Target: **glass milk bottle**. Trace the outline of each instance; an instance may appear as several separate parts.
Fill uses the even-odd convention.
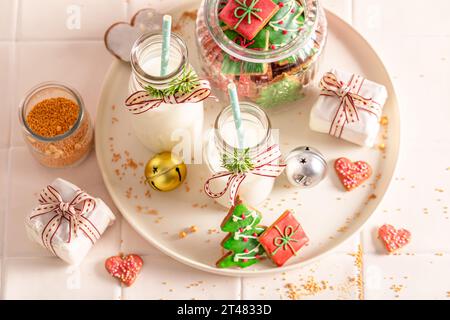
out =
[[[240,149],[231,105],[227,107],[217,116],[214,126],[204,148],[204,158],[210,170],[210,176],[217,173],[225,170],[222,165],[222,161],[224,157],[232,157],[236,148],[240,152],[248,148],[248,155],[253,158],[274,144],[274,139],[272,135],[271,123],[265,112],[257,106],[248,102],[241,102],[240,105],[243,133],[244,136],[242,148]],[[247,173],[246,177],[240,185],[238,195],[242,201],[249,205],[256,206],[266,200],[273,188],[275,180],[273,177],[268,177]],[[211,180],[210,185],[211,190],[225,190],[229,176],[225,176]],[[230,189],[229,187],[224,195],[216,199],[218,203],[226,207],[230,206]],[[275,164],[279,163],[278,159]]]
[[[190,145],[192,150],[195,141],[201,141],[204,115],[203,102],[172,104],[163,103],[157,107],[142,113],[132,115],[132,126],[137,137],[148,149],[155,153],[170,151],[181,142],[185,146]],[[160,90],[166,89],[175,80],[182,76],[185,70],[192,68],[188,61],[188,49],[182,38],[172,33],[171,38],[168,71],[166,76],[160,76],[162,44],[163,38],[162,34],[144,34],[134,44],[131,55],[132,72],[129,83],[129,91],[130,95],[135,92],[145,90],[149,87]]]

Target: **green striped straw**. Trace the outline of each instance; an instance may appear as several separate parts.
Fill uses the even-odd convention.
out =
[[[228,91],[232,108],[234,121],[237,133],[239,149],[243,149],[244,147],[244,141],[243,137],[244,137],[242,125],[241,115],[240,108],[236,86],[233,82],[228,85]]]
[[[161,59],[161,63],[160,76],[166,76],[168,72],[169,59],[170,49],[171,29],[172,23],[172,17],[169,15],[164,15],[163,20],[162,33],[163,37],[162,50]]]

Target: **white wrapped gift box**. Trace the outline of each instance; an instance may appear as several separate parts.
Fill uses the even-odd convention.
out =
[[[384,86],[365,79],[361,76],[346,72],[333,69],[324,75],[320,82],[321,93],[319,98],[311,110],[310,119],[310,128],[315,131],[326,133],[362,146],[372,147],[375,144],[380,127],[380,120],[382,113],[383,107],[387,99],[387,91]]]
[[[115,216],[110,209],[101,199],[92,197],[73,184],[62,179],[58,178],[41,191],[39,198],[39,206],[33,209],[25,221],[27,233],[30,239],[38,243],[69,264],[78,264],[82,261],[93,245],[101,236],[108,226],[112,225],[115,220]]]

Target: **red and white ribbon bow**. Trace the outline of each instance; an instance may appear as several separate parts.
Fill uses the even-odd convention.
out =
[[[252,174],[267,177],[275,178],[282,173],[286,165],[284,164],[280,164],[281,152],[278,145],[273,145],[250,160],[254,168],[246,172],[240,172],[222,171],[215,174],[206,181],[204,187],[206,194],[212,198],[219,198],[225,194],[230,187],[230,201],[234,206],[238,193],[239,187],[248,174]],[[218,179],[224,177],[229,177],[225,187],[220,192],[213,192],[210,185],[213,180]]]
[[[382,111],[381,106],[370,98],[365,98],[360,95],[359,92],[365,80],[364,78],[358,75],[352,75],[350,82],[346,85],[343,81],[339,81],[334,73],[328,71],[320,81],[321,95],[330,96],[335,96],[339,98],[340,103],[330,127],[329,134],[334,136],[341,137],[346,124],[359,121],[359,109],[374,114],[379,119]]]
[[[179,93],[173,95],[165,96],[161,98],[155,98],[149,95],[147,91],[143,90],[134,93],[125,100],[125,105],[128,110],[134,114],[140,114],[152,109],[159,107],[162,103],[171,104],[194,103],[202,101],[208,98],[211,94],[211,90],[209,82],[206,80],[199,80],[199,84],[190,92],[185,94]]]
[[[69,202],[64,202],[59,192],[53,186],[48,186],[41,191],[39,201],[40,205],[33,210],[30,220],[46,214],[52,215],[42,232],[41,239],[44,246],[57,255],[52,244],[53,238],[62,224],[68,224],[68,234],[67,243],[71,242],[73,238],[77,236],[80,229],[93,244],[100,238],[101,234],[92,222],[85,216],[95,209],[96,203],[95,199],[82,190],[77,191],[73,199]]]

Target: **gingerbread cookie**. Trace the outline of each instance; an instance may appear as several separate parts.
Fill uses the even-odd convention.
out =
[[[281,266],[293,256],[296,256],[298,251],[306,244],[307,244],[309,240],[299,222],[295,218],[290,210],[286,210],[273,224],[264,231],[259,238],[259,242],[264,248],[267,254],[277,266]]]
[[[279,9],[279,6],[271,0],[229,0],[225,7],[222,10],[219,15],[220,20],[224,22],[230,29],[234,30],[248,40],[252,40],[267,24]]]
[[[411,239],[411,234],[409,230],[403,229],[397,229],[391,225],[386,224],[379,228],[378,232],[378,236],[384,244],[387,251],[391,253],[396,251],[409,243]]]
[[[128,63],[130,60],[131,50],[136,40],[145,33],[160,31],[162,24],[162,19],[163,15],[155,10],[150,8],[146,8],[138,11],[132,18],[130,23],[124,22],[117,22],[110,26],[105,33],[104,38],[104,42],[107,50],[117,58]]]
[[[114,277],[119,279],[123,283],[127,286],[131,286],[135,281],[143,265],[143,260],[139,255],[133,254],[122,256],[115,256],[108,258],[105,262],[105,267],[108,272]]]
[[[338,176],[346,190],[350,191],[358,187],[372,175],[372,169],[370,165],[366,162],[362,161],[353,162],[346,158],[340,158],[335,161],[335,169]]]
[[[262,219],[260,212],[243,204],[240,200],[237,200],[237,204],[230,209],[228,214],[223,221],[221,225],[221,230],[225,232],[229,232],[229,234],[221,243],[222,247],[230,251],[221,258],[216,264],[219,268],[239,267],[244,268],[259,262],[264,254],[264,250],[258,240],[259,235],[264,232],[265,227],[257,225]]]

